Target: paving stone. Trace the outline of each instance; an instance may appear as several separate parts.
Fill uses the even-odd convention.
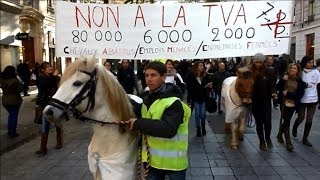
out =
[[[68,170],[67,168],[63,167],[52,167],[46,174],[46,175],[53,176],[62,176],[66,174]]]
[[[259,179],[262,180],[282,180],[282,178],[278,175],[262,175],[264,176],[259,176]]]
[[[212,176],[212,173],[210,168],[190,168],[191,172],[191,176]]]
[[[232,160],[236,159],[237,160],[241,160],[245,159],[245,158],[242,153],[238,151],[238,152],[229,153],[225,153],[225,155],[228,160]]]
[[[267,159],[267,160],[271,166],[277,166],[275,167],[284,166],[290,166],[285,160],[281,159]]]
[[[75,166],[78,167],[88,167],[88,160],[79,160]]]
[[[295,174],[299,174],[299,172],[294,168],[290,166],[286,166],[282,167],[274,167],[275,171],[280,175],[288,175]]]
[[[258,176],[270,175],[274,175],[277,174],[272,167],[252,167],[255,172]]]
[[[320,161],[308,161],[308,163],[312,166],[320,166]]]
[[[249,162],[245,159],[232,159],[227,161],[229,162],[229,163],[231,167],[248,167],[250,166]]]
[[[199,159],[201,160],[196,160],[190,161],[190,167],[208,167],[209,169],[210,166],[208,160],[203,160]]]
[[[298,172],[303,175],[316,175],[320,174],[318,170],[317,171],[314,167],[308,166],[304,167],[295,167]]]
[[[320,175],[305,175],[303,176],[307,179],[305,180],[319,180],[320,179]]]
[[[193,146],[189,148],[189,154],[196,153],[205,153],[206,152],[204,148],[202,147],[195,147]]]
[[[298,174],[296,175],[280,175],[283,180],[303,180],[306,179],[302,176]]]
[[[217,175],[219,176],[214,176],[214,180],[236,180],[236,177],[234,176],[223,176]]]
[[[189,157],[190,161],[197,160],[207,160],[208,158],[207,159],[207,154],[205,153],[192,153],[192,155],[191,153]]]
[[[191,176],[191,179],[194,180],[215,180],[212,175],[210,176]]]
[[[220,152],[215,152],[211,153],[207,153],[208,159],[211,160],[225,160],[226,159],[226,155],[225,157],[224,153]]]
[[[215,161],[215,162],[217,165],[217,167],[229,167],[230,166],[228,161],[226,160],[213,160],[211,161]]]
[[[294,160],[292,161],[288,160],[288,162],[291,166],[296,167],[302,167],[309,166],[309,163],[304,160]]]
[[[248,175],[246,176],[236,176],[237,180],[258,180],[259,179],[258,176],[254,175]]]
[[[234,174],[231,168],[229,167],[214,167],[216,168],[211,168],[212,172],[214,176],[219,175],[234,175]]]
[[[63,161],[59,162],[59,166],[68,166],[66,167],[74,166],[81,160],[77,159],[68,159],[70,160],[67,159],[65,160],[61,160]]]
[[[252,161],[248,160],[250,165],[253,167],[262,167],[260,166],[266,167],[270,167],[270,165],[267,161],[263,160],[261,161]]]
[[[232,169],[235,175],[238,176],[244,176],[253,175],[255,174],[254,170],[250,167],[232,167]]]

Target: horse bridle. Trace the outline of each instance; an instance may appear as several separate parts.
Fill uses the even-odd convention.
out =
[[[95,96],[97,81],[98,80],[96,74],[97,74],[97,70],[95,68],[95,70],[91,72],[80,70],[77,71],[87,74],[90,78],[86,83],[78,94],[73,98],[69,104],[68,104],[57,99],[53,98],[49,101],[49,105],[50,105],[63,111],[64,112],[68,112],[66,111],[70,110],[76,118],[82,121],[89,121],[95,123],[102,124],[100,125],[109,124],[119,124],[115,122],[106,122],[93,119],[83,116],[83,113],[87,112],[89,110],[93,109],[95,105]],[[82,112],[75,107],[82,103],[82,101],[87,98],[88,98],[86,109]]]

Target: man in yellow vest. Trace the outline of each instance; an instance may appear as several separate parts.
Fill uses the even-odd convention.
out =
[[[149,90],[142,95],[143,99],[143,104],[141,110],[142,118],[133,118],[129,120],[131,130],[137,130],[144,134],[149,146],[150,158],[148,163],[147,155],[146,144],[142,142],[142,161],[150,164],[147,180],[164,180],[167,174],[170,180],[185,180],[186,176],[186,170],[188,166],[188,123],[191,113],[190,109],[182,100],[183,95],[181,89],[177,86],[171,83],[165,83],[166,75],[167,71],[166,67],[163,63],[154,61],[146,65],[145,70],[145,79]]]

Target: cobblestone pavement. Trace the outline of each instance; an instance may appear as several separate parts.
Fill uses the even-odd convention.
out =
[[[320,117],[320,112],[317,110],[311,132],[310,139],[314,146],[310,147],[304,146],[301,142],[303,128],[302,124],[299,129],[297,138],[293,138],[293,143],[295,148],[293,153],[287,152],[283,145],[276,142],[275,136],[278,124],[279,110],[273,110],[273,124],[272,139],[274,144],[274,148],[266,152],[260,151],[258,145],[258,138],[253,129],[247,129],[244,140],[241,144],[239,150],[231,150],[229,146],[230,140],[230,135],[220,134],[215,133],[211,130],[212,122],[217,121],[223,122],[223,116],[216,113],[212,115],[208,115],[208,121],[207,125],[208,132],[206,136],[202,138],[195,137],[195,130],[193,117],[190,120],[189,147],[189,156],[190,166],[187,171],[187,180],[217,180],[221,179],[225,180],[242,179],[248,180],[261,179],[279,179],[298,180],[305,179],[316,180],[320,179],[320,143],[319,139]],[[87,158],[87,148],[92,134],[91,125],[72,119],[65,123],[65,143],[63,148],[59,150],[54,149],[55,143],[55,132],[53,129],[50,133],[48,148],[48,154],[44,157],[39,157],[33,153],[39,148],[40,141],[39,137],[9,152],[5,153],[1,156],[1,179],[4,180],[62,180],[66,179],[68,180],[93,179],[88,167]]]

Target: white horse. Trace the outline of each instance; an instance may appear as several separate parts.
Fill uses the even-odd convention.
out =
[[[231,124],[231,131],[232,135],[231,140],[231,149],[239,149],[239,144],[238,140],[243,140],[243,136],[245,128],[245,118],[247,113],[246,109],[252,102],[252,98],[251,100],[254,80],[251,76],[251,74],[246,67],[237,69],[237,78],[236,76],[225,79],[222,86],[221,100],[222,110],[226,113],[225,120],[225,124]]]
[[[130,131],[128,127],[121,122],[128,120],[135,116],[129,99],[126,93],[113,74],[108,71],[102,66],[98,65],[93,57],[89,58],[81,58],[72,63],[65,71],[61,79],[60,86],[49,105],[43,111],[44,115],[50,120],[59,118],[66,109],[71,109],[77,118],[87,121],[93,122],[93,135],[88,150],[88,160],[90,170],[93,174],[94,179],[99,180],[132,180],[137,179],[136,167],[137,163],[138,147],[138,134]]]

